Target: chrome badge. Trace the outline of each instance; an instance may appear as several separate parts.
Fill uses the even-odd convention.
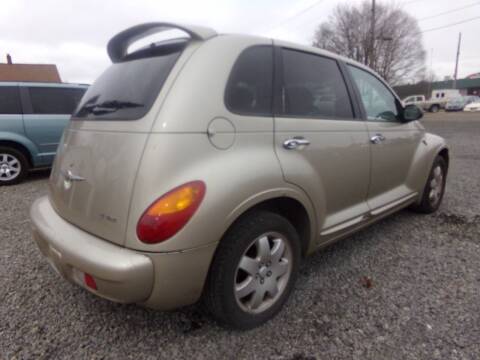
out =
[[[69,170],[65,172],[62,172],[62,174],[64,178],[64,187],[67,191],[68,190],[71,188],[72,184],[72,182],[77,181],[83,181],[86,179],[82,177],[74,174],[73,173],[71,170]]]

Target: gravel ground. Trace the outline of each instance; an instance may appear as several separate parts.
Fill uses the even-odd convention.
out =
[[[272,321],[260,328],[247,332],[226,331],[199,313],[195,306],[169,313],[150,311],[134,305],[119,305],[97,298],[85,291],[60,279],[49,267],[31,240],[27,210],[34,199],[47,192],[47,172],[33,174],[24,184],[0,189],[0,358],[107,358],[111,359],[170,358],[347,359],[480,359],[480,137],[480,114],[440,114],[426,116],[424,123],[429,130],[447,138],[452,147],[453,155],[444,204],[435,215],[423,216],[403,211],[308,258],[302,267],[295,292],[284,310]]]

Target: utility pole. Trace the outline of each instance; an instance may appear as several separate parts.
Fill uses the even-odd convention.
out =
[[[433,69],[433,54],[434,50],[435,49],[431,48],[430,55],[430,72],[428,80],[427,78],[428,84],[428,89],[427,94],[425,94],[426,99],[431,97],[433,78],[433,74],[434,76]]]
[[[371,20],[371,35],[370,48],[369,55],[370,67],[374,68],[375,56],[375,14],[376,0],[372,0],[372,4],[371,13],[372,11]]]
[[[456,89],[457,82],[458,66],[460,53],[461,39],[461,31],[459,34],[457,52],[456,57],[456,61],[454,75],[453,85],[453,89]]]

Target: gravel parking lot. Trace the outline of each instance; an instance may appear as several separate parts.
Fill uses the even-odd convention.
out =
[[[150,311],[134,305],[121,305],[97,298],[85,291],[60,279],[41,256],[30,235],[28,212],[32,200],[47,192],[47,172],[34,173],[21,185],[0,188],[0,359],[45,358],[106,358],[111,359],[136,358],[199,358],[318,359],[479,359],[480,353],[480,114],[443,113],[427,114],[424,123],[429,130],[447,138],[453,152],[445,199],[438,213],[428,216],[403,211],[307,259],[303,266],[293,296],[279,316],[264,326],[248,332],[226,331],[199,313],[195,306],[169,313]]]

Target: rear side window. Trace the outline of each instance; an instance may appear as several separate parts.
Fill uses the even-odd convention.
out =
[[[28,87],[32,108],[32,112],[35,114],[72,114],[79,102],[85,91],[85,89],[78,89],[58,87]]]
[[[284,115],[303,117],[318,118],[351,119],[354,117],[350,100],[344,80],[337,63],[335,60],[320,56],[292,50],[283,49],[283,86],[282,90],[283,108]]]
[[[14,86],[7,86],[5,87],[0,87],[0,114],[22,114],[22,110],[20,100],[19,91],[18,87]]]
[[[185,45],[184,41],[178,45],[166,47],[163,52],[158,47],[154,56],[142,57],[142,52],[135,53],[124,61],[112,64],[89,88],[75,112],[73,119],[90,120],[137,120],[144,116],[151,108],[171,70],[175,64]]]
[[[273,46],[255,46],[245,50],[241,53],[234,66],[227,85],[225,98],[225,102],[228,109],[235,113],[250,115],[272,116],[273,59]]]

